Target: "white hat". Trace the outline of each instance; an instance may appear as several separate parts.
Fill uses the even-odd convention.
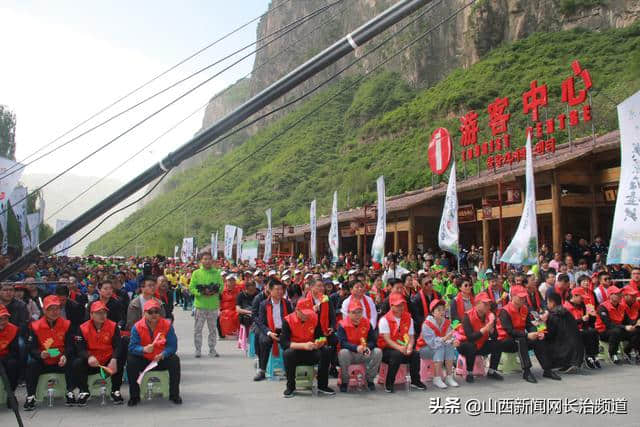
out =
[[[310,273],[308,273],[304,275],[304,279],[306,279],[312,276],[312,274]]]
[[[348,275],[357,274],[357,270],[356,269],[352,269],[348,271]]]
[[[416,273],[419,275],[421,275],[426,274],[425,270],[423,269],[420,270]]]
[[[274,276],[278,273],[274,270],[270,270],[268,274],[268,276]]]
[[[294,272],[294,274],[299,274],[302,272],[298,269],[295,269]]]
[[[253,274],[255,276],[257,276],[263,273],[262,272],[260,269],[257,269]]]
[[[340,283],[339,281],[335,280],[334,280],[331,282],[335,285],[339,285]]]
[[[330,273],[324,273],[322,276],[323,279],[328,279],[332,278],[332,274]]]
[[[535,274],[532,270],[529,270],[526,274],[527,276],[531,276]]]
[[[224,277],[228,274],[226,271],[222,271],[224,272],[221,272],[221,276]]]
[[[281,281],[285,281],[291,278],[290,277],[289,275],[284,275],[281,279]]]
[[[237,276],[235,274],[231,274],[226,277],[227,280],[237,280]]]

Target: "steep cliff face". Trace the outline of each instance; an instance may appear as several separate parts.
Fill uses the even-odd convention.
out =
[[[454,69],[472,65],[494,48],[503,44],[522,39],[536,32],[552,32],[579,27],[598,30],[626,27],[640,18],[640,0],[477,0],[473,5],[446,22],[385,66],[389,70],[396,71],[413,87],[429,87],[441,80]],[[269,38],[260,43],[251,77],[237,82],[221,96],[214,97],[205,112],[202,129],[208,127],[243,102],[288,72],[396,2],[396,0],[344,0],[275,41]],[[424,8],[429,11],[392,41],[345,72],[342,76],[364,72],[398,50],[409,41],[448,18],[470,1],[468,0],[434,0]],[[257,28],[258,40],[321,7],[335,2],[335,0],[271,0],[270,9],[278,8],[262,18]],[[240,144],[262,126],[282,116],[293,109],[295,105],[271,116],[219,146],[183,163],[176,173],[200,165],[208,155],[220,155]],[[274,108],[317,85],[355,59],[355,54],[351,54],[302,85],[268,108]],[[361,48],[365,52],[384,39],[382,35]],[[162,192],[172,181],[168,179],[155,193]],[[387,31],[387,35],[400,27],[402,23]]]

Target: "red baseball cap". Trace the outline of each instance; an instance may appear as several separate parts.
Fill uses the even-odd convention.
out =
[[[102,310],[109,311],[109,310],[105,304],[101,301],[97,300],[99,301],[97,301],[91,305],[90,311],[91,313]]]
[[[574,296],[582,296],[582,297],[586,296],[586,291],[584,288],[580,287],[577,287],[571,290],[571,295]]]
[[[511,295],[523,298],[526,298],[527,296],[527,292],[525,288],[521,286],[514,286],[511,290]]]
[[[351,297],[348,308],[348,312],[351,312],[359,309],[362,310],[363,308],[362,303],[359,301]]]
[[[397,293],[392,293],[389,298],[389,302],[390,306],[394,306],[399,305],[406,303],[405,299],[404,298],[401,294]]]
[[[0,304],[0,317],[4,317],[5,316],[10,317],[10,314],[6,307],[4,305]]]
[[[146,312],[150,310],[155,308],[160,309],[161,307],[160,303],[154,299],[152,299],[147,301],[146,301],[144,305],[143,310]]]
[[[476,296],[474,300],[475,303],[481,302],[486,303],[491,303],[492,301],[490,297],[485,293],[483,292]]]
[[[430,312],[434,312],[432,311],[439,305],[445,305],[445,300],[435,299],[430,303],[429,308]]]
[[[312,310],[313,308],[313,302],[309,299],[299,299],[296,305],[296,309],[304,311],[305,310]]]
[[[623,295],[637,296],[638,295],[638,291],[631,286],[625,286],[622,290]]]
[[[616,286],[614,284],[607,289],[607,295],[609,296],[614,294],[618,294],[622,292],[622,290]]]
[[[43,299],[43,309],[45,310],[49,308],[51,306],[59,306],[61,305],[60,301],[58,297],[54,295],[49,295]]]

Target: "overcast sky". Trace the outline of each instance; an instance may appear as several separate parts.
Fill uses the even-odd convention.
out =
[[[8,105],[17,115],[17,160],[22,159],[111,102],[215,39],[265,12],[270,0],[244,0],[237,2],[218,0],[185,0],[180,2],[163,0],[111,1],[41,0],[3,0],[0,5],[0,37],[3,41],[0,71],[0,104]],[[217,92],[251,71],[252,56],[220,76],[179,103],[121,139],[97,156],[74,169],[72,174],[98,177],[105,174],[175,123],[205,104]],[[27,168],[25,172],[56,173],[108,141],[145,116],[238,58],[234,58],[172,90],[131,113],[88,135]],[[90,123],[95,124],[172,82],[244,45],[255,41],[256,22],[114,108]],[[169,151],[189,139],[200,127],[203,113],[203,109],[193,117],[113,175],[116,179],[129,180]],[[91,125],[87,125],[56,144],[62,143]]]

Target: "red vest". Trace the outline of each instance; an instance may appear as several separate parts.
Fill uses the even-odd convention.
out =
[[[488,288],[484,291],[494,303],[502,305],[502,309],[503,308],[508,304],[508,301],[507,296],[502,297],[505,293],[502,287],[500,287],[500,293],[501,297],[497,300],[496,299],[493,292],[490,288]]]
[[[387,320],[390,330],[390,339],[395,342],[404,340],[404,336],[408,335],[409,329],[411,325],[411,318],[410,314],[406,311],[403,312],[401,318],[399,328],[396,322],[395,318],[391,310],[383,317]],[[383,349],[387,347],[387,343],[382,336],[382,334],[379,335],[377,344],[379,348]]]
[[[526,305],[522,305],[519,310],[515,306],[512,301],[502,308],[509,314],[512,324],[514,330],[520,331],[524,331],[526,327],[526,322],[528,311]],[[499,318],[498,319],[497,325],[498,331],[498,339],[503,340],[509,337],[501,322]]]
[[[350,343],[356,346],[362,345],[362,340],[367,341],[368,334],[371,326],[369,320],[362,318],[358,326],[354,326],[351,321],[352,320],[348,317],[342,320],[341,325],[345,331],[347,339]]]
[[[533,299],[532,301],[531,296],[528,290],[527,291],[527,304],[531,310],[536,311],[538,311],[542,309],[540,293],[536,289],[534,292],[535,302],[535,306],[533,303]]]
[[[53,328],[50,328],[45,317],[43,317],[38,320],[32,322],[30,326],[37,338],[40,352],[44,351],[50,348],[55,348],[60,351],[60,355],[55,357],[50,357],[43,359],[43,363],[47,365],[57,365],[64,351],[65,343],[65,336],[70,326],[70,321],[62,318],[58,318]],[[50,345],[45,348],[45,342],[49,341]]]
[[[613,306],[611,302],[607,300],[600,305],[606,308],[609,316],[609,320],[616,325],[621,325],[624,319],[625,309],[624,305],[621,303],[616,307]],[[598,332],[603,332],[606,330],[606,326],[598,314],[595,326]]]
[[[600,290],[599,291],[602,298],[602,302],[601,303],[608,301],[608,296],[607,289],[606,289],[601,285],[600,285],[596,288]]]
[[[481,328],[482,328],[489,323],[489,313],[485,314],[484,320],[480,318],[475,308],[475,307],[465,313],[468,318],[474,332],[479,332]],[[488,339],[490,333],[486,332],[488,333],[483,334],[479,339],[475,341],[475,345],[477,349],[480,349]],[[465,341],[467,338],[464,334],[464,329],[460,327],[461,333],[461,341]]]
[[[419,293],[422,304],[424,318],[426,318],[429,314],[430,313],[429,308],[429,303],[428,303],[425,295],[424,294],[424,289],[423,289],[419,291]],[[431,301],[433,301],[433,299],[440,299],[439,295],[436,291],[432,290],[432,296]]]
[[[625,311],[627,315],[633,324],[635,324],[638,319],[639,316],[640,304],[637,300],[630,306],[628,305],[624,299],[623,299],[620,304],[624,306]]]
[[[318,321],[318,316],[314,313],[304,322],[301,321],[295,312],[286,316],[284,320],[286,321],[289,326],[291,333],[291,343],[304,343],[314,341],[315,331]]]
[[[456,309],[460,321],[462,321],[464,314],[466,311],[464,308],[464,302],[463,297],[461,292],[459,292],[455,299]],[[470,296],[470,300],[472,308],[473,308],[474,304],[474,297],[472,293]]]
[[[0,358],[6,357],[9,353],[9,347],[12,342],[15,338],[19,330],[19,328],[11,323],[8,323],[4,329],[0,331]]]
[[[564,301],[563,305],[572,315],[577,322],[578,320],[578,327],[581,331],[582,327],[582,318],[586,313],[587,312],[581,308],[583,307],[577,306],[576,306],[569,301]]]
[[[433,330],[436,336],[441,338],[445,336],[448,329],[451,323],[449,319],[445,319],[445,320],[441,328],[438,328],[436,324],[426,319],[423,324]],[[416,349],[420,349],[426,345],[426,343],[423,338],[421,333],[416,343]]]
[[[163,318],[159,319],[152,336],[144,318],[143,318],[134,325],[140,338],[140,345],[143,347],[155,342],[152,353],[143,353],[143,357],[149,360],[153,360],[153,358],[164,351],[166,344],[166,338],[171,326],[170,320]]]
[[[324,335],[327,336],[330,327],[329,312],[329,304],[328,300],[325,302],[321,302],[319,311],[320,319],[320,324]],[[309,293],[308,298],[314,306],[315,304],[312,293]],[[322,301],[326,295],[323,294],[320,300]],[[365,302],[367,301],[362,301]]]
[[[113,351],[112,342],[116,327],[116,323],[108,319],[106,319],[100,331],[96,330],[92,320],[89,320],[80,325],[80,329],[87,346],[88,353],[93,356],[99,361],[100,365],[105,365],[110,361]]]
[[[568,290],[560,291],[557,286],[556,284],[554,287],[555,294],[556,293],[561,296],[561,301],[564,305],[564,303],[567,299],[568,295]]]
[[[221,298],[220,307],[221,311],[227,310],[231,310],[235,312],[236,302],[236,298],[238,294],[241,289],[237,284],[232,291],[226,288],[221,294]]]

